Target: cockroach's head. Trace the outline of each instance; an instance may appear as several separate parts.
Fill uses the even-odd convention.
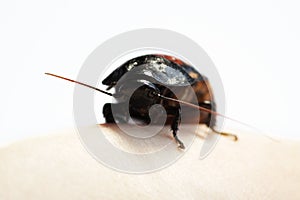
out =
[[[134,99],[140,102],[145,105],[146,104],[152,104],[156,102],[158,98],[158,94],[160,94],[160,90],[159,89],[155,84],[150,81],[143,79],[130,79],[128,80],[119,82],[115,87],[116,91],[115,97],[122,97]]]

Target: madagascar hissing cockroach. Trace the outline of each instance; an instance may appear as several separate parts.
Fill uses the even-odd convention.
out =
[[[101,90],[95,87],[73,80],[49,73],[46,74],[67,80],[76,83],[80,84],[98,91],[110,96],[117,97],[117,103],[106,103],[103,107],[103,115],[107,123],[128,123],[129,116],[146,124],[149,124],[151,120],[149,114],[149,110],[153,105],[158,104],[162,105],[165,109],[167,113],[167,117],[165,125],[170,125],[174,138],[177,143],[179,148],[184,149],[184,145],[178,137],[178,131],[181,120],[181,109],[180,104],[184,105],[192,109],[196,109],[200,110],[200,117],[198,116],[197,120],[199,124],[204,124],[210,128],[214,133],[232,137],[234,141],[238,140],[238,136],[228,133],[220,132],[215,129],[216,121],[216,116],[218,115],[229,118],[216,112],[216,105],[208,78],[198,72],[195,68],[179,59],[172,56],[166,55],[151,54],[137,57],[129,60],[116,69],[103,80],[102,84],[107,86],[107,91]],[[137,82],[141,84],[130,96],[125,88],[129,88]],[[194,104],[189,101],[192,95],[196,95],[198,105]],[[194,94],[187,92],[186,87],[192,87]],[[116,89],[114,94],[106,92],[112,88]],[[129,112],[124,112],[127,106],[123,106],[129,103]],[[172,92],[173,88],[177,91],[177,96]],[[119,82],[121,78],[126,81]],[[114,112],[112,112],[112,107],[115,107]]]

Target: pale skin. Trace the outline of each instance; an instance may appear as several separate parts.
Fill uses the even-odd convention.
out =
[[[0,148],[0,199],[109,199],[170,199],[174,200],[193,199],[300,199],[300,142],[295,140],[280,139],[276,142],[258,134],[248,133],[244,131],[234,130],[240,139],[236,142],[224,137],[221,138],[212,152],[203,160],[199,160],[199,153],[204,139],[198,135],[194,142],[181,159],[165,169],[153,173],[138,175],[133,175],[118,172],[104,166],[95,160],[84,148],[74,129],[45,136],[28,139]],[[115,140],[118,135],[115,131],[114,125],[104,127]],[[122,145],[123,140],[118,140],[117,144]],[[163,139],[172,140],[171,135]],[[174,141],[174,150],[178,150]]]

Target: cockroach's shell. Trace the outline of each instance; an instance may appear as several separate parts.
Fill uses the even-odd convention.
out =
[[[159,55],[151,54],[134,58],[126,62],[122,65],[116,69],[108,76],[102,81],[102,84],[109,86],[109,89],[115,86],[118,81],[125,75],[134,68],[134,76],[147,76],[147,79],[158,82],[171,87],[180,87],[191,86],[197,96],[198,104],[203,106],[203,103],[209,102],[211,106],[210,109],[214,111],[216,110],[216,106],[212,92],[212,89],[208,80],[205,76],[199,73],[195,68],[179,59],[172,56],[166,55]],[[213,126],[215,122],[215,116],[210,114],[206,112],[201,113],[199,123],[205,123],[209,126],[208,122],[212,122]],[[143,65],[147,67],[139,67]],[[195,121],[192,118],[191,121]]]

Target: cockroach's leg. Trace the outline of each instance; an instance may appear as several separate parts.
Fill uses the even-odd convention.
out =
[[[103,115],[105,119],[106,123],[115,123],[114,117],[113,116],[111,107],[111,103],[106,103],[103,107]]]
[[[211,128],[214,133],[219,134],[223,136],[230,137],[234,140],[232,141],[237,141],[238,139],[237,135],[229,133],[223,132],[218,131],[213,128]]]
[[[126,123],[128,121],[128,117],[124,115],[124,109],[126,108],[126,104],[124,103],[118,103],[114,104],[110,103],[106,103],[103,107],[103,115],[105,119],[106,123],[116,123],[117,120],[117,122]],[[112,112],[112,106],[114,106],[114,111],[115,113]]]
[[[181,112],[180,108],[176,109],[175,110],[174,117],[173,121],[171,125],[171,129],[173,132],[173,136],[180,149],[185,149],[185,147],[182,141],[178,138],[177,134],[179,125],[181,120]]]

